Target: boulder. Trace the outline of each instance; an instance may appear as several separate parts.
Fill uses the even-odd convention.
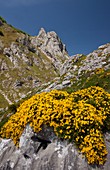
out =
[[[102,166],[92,166],[88,165],[87,161],[84,156],[80,153],[74,143],[69,143],[68,141],[59,139],[58,138],[54,133],[53,128],[47,126],[43,126],[42,131],[41,131],[37,134],[33,132],[32,128],[28,125],[27,125],[23,132],[21,138],[20,136],[20,141],[19,148],[15,147],[12,140],[10,139],[0,139],[0,170],[109,170],[110,160],[110,133],[106,133],[105,136],[105,141],[108,152],[107,159],[106,163]]]

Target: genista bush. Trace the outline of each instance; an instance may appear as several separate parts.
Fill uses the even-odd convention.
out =
[[[102,88],[93,86],[89,88],[77,91],[70,94],[66,92],[62,91],[54,90],[50,92],[44,92],[40,94],[37,94],[32,97],[21,104],[16,113],[10,117],[9,121],[3,126],[0,133],[3,138],[12,138],[14,142],[17,146],[19,143],[19,139],[26,125],[27,124],[31,124],[30,125],[36,133],[42,130],[42,125],[45,124],[54,128],[54,131],[59,138],[68,139],[70,141],[74,141],[79,148],[81,152],[85,155],[89,164],[104,164],[106,160],[107,150],[104,142],[103,133],[103,129],[107,128],[108,123],[107,121],[110,117],[110,94],[104,91]]]

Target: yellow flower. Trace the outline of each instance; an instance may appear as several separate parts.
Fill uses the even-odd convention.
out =
[[[77,145],[77,142],[80,149],[85,155],[88,161],[88,163],[92,164],[96,163],[97,164],[102,164],[105,162],[107,153],[106,147],[104,143],[104,139],[103,138],[101,129],[104,128],[104,122],[110,115],[110,94],[104,91],[102,88],[93,86],[95,87],[90,87],[86,89],[79,90],[70,94],[64,91],[54,90],[50,92],[45,92],[35,95],[21,104],[16,113],[10,117],[9,121],[1,128],[0,135],[3,137],[12,138],[15,144],[17,145],[20,137],[27,123],[30,123],[30,125],[36,133],[40,131],[43,124],[46,124],[53,127],[56,135],[60,136],[62,135],[66,139],[70,139],[74,136]]]
[[[58,131],[61,133],[63,133],[63,130]]]

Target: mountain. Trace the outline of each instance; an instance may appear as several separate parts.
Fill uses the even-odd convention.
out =
[[[37,36],[32,36],[22,31],[17,29],[10,25],[0,16],[0,122],[0,128],[4,127],[4,132],[1,133],[7,133],[7,138],[10,138],[9,133],[13,134],[12,135],[11,139],[4,139],[0,138],[0,170],[18,170],[16,169],[32,170],[36,169],[41,170],[97,170],[109,170],[110,160],[110,114],[109,116],[110,108],[110,43],[102,45],[88,55],[78,54],[70,57],[66,49],[66,47],[58,36],[54,31],[48,32],[41,28]],[[104,165],[88,164],[87,159],[83,154],[78,152],[78,145],[76,145],[74,141],[77,137],[82,141],[81,136],[86,129],[92,130],[90,128],[96,129],[94,138],[100,140],[94,150],[99,149],[99,155],[105,158],[102,152],[104,148],[102,140],[104,141],[108,152],[107,156],[107,160]],[[67,115],[71,115],[69,122],[74,118],[73,114],[77,112],[82,114],[77,118],[82,120],[84,115],[91,115],[89,122],[93,122],[90,127],[86,124],[81,128],[81,132],[79,132],[81,123],[79,121],[79,131],[73,131],[73,127],[71,128],[73,136],[77,134],[76,138],[71,141],[64,139],[63,129],[68,135],[70,127],[68,124],[59,126],[56,131],[54,126],[51,127],[44,123],[40,132],[36,133],[33,130],[32,126],[29,125],[29,121],[33,120],[35,127],[39,126],[39,122],[50,120],[47,115],[42,114],[50,114],[50,116],[54,122],[58,123],[58,120],[62,118],[61,123],[63,119],[61,115],[57,115],[57,119],[51,115],[56,115],[58,111],[62,116],[67,111]],[[37,123],[36,112],[40,113],[40,110],[42,110],[40,121]],[[19,143],[19,148],[16,147],[13,142],[17,140],[20,134]],[[55,133],[58,129],[60,136]],[[57,111],[55,109],[51,114],[51,109],[54,109],[54,106]],[[71,113],[71,108],[76,111]],[[105,162],[101,160],[99,162],[103,164]],[[32,115],[27,114],[27,110]],[[5,124],[9,118],[9,123]],[[21,128],[23,133],[19,133]],[[65,127],[67,128],[67,132],[65,131]],[[95,119],[93,121],[93,115]],[[92,153],[93,156],[96,153]],[[13,116],[11,120],[11,115]],[[97,121],[99,122],[97,126]]]
[[[0,84],[0,96],[1,100],[0,105],[1,111],[5,107],[18,101],[23,98],[28,97],[26,96],[34,94],[38,91],[45,90],[58,89],[62,89],[66,87],[71,91],[72,89],[75,91],[79,89],[88,87],[92,85],[96,85],[101,87],[110,92],[110,85],[109,81],[110,75],[109,76],[110,68],[110,43],[101,46],[96,50],[92,52],[86,56],[82,54],[78,54],[71,57],[70,58],[68,54],[65,45],[61,41],[57,34],[54,31],[46,33],[46,32],[42,27],[39,32],[38,36],[31,36],[15,28],[8,24],[1,17],[0,24]]]
[[[27,96],[27,94],[32,94],[32,93],[37,91],[44,84],[53,81],[54,78],[59,76],[60,74],[60,69],[65,60],[69,58],[69,56],[64,45],[63,44],[60,39],[54,31],[46,33],[44,29],[42,27],[39,32],[38,36],[33,37],[24,33],[21,31],[16,29],[10,25],[6,23],[2,18],[0,21],[0,97],[2,102],[0,102],[0,108],[3,108],[16,101]]]

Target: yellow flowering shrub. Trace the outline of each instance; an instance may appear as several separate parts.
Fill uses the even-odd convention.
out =
[[[95,74],[97,74],[104,73],[104,69],[102,68],[98,68],[95,70]]]
[[[110,117],[110,94],[104,91],[102,88],[93,86],[86,89],[80,90],[76,92],[69,94],[65,91],[52,90],[51,92],[45,92],[35,95],[21,104],[16,113],[10,117],[9,121],[2,127],[0,134],[3,138],[12,138],[14,142],[17,146],[19,143],[19,139],[27,123],[31,124],[30,125],[36,133],[42,130],[42,125],[45,124],[54,128],[54,131],[58,137],[66,139],[70,141],[75,141],[75,142],[83,154],[85,154],[89,164],[103,164],[106,160],[107,151],[105,145],[103,135],[103,129],[106,128],[106,124],[108,127],[107,121]]]
[[[98,164],[104,164],[105,160],[105,156],[107,153],[106,147],[104,143],[103,136],[100,130],[96,129],[92,128],[94,129],[91,129],[88,135],[87,135],[83,138],[83,142],[80,144],[79,148],[80,148],[82,153],[85,153],[87,159],[89,164],[95,163]]]

